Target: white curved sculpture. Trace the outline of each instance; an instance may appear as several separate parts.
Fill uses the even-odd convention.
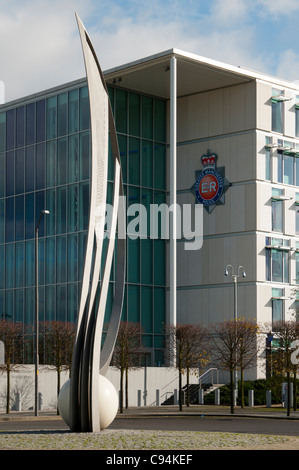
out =
[[[115,418],[118,408],[118,398],[117,391],[109,380],[105,377],[99,374],[99,395],[98,399],[99,403],[99,411],[100,429],[103,430],[109,426]],[[70,426],[70,379],[65,382],[59,393],[58,407],[60,415],[68,426]]]
[[[101,389],[103,382],[102,378],[106,372],[112,356],[119,326],[123,301],[125,274],[125,235],[118,239],[116,268],[115,291],[108,331],[101,350],[103,325],[111,268],[115,245],[115,238],[117,223],[121,214],[122,218],[121,223],[125,228],[125,213],[123,193],[122,175],[117,137],[112,111],[104,78],[91,41],[78,15],[76,15],[84,57],[89,94],[91,130],[91,154],[92,158],[91,173],[90,209],[88,231],[80,301],[71,370],[71,377],[69,385],[69,407],[68,420],[71,431],[86,432],[97,432],[103,429],[103,421],[107,422],[101,401],[104,395]],[[108,158],[108,130],[110,134],[110,140],[114,165],[113,210],[110,233],[104,271],[99,288],[100,270],[102,263],[102,252],[104,233],[107,186]],[[116,415],[115,406],[111,405],[112,410]],[[107,389],[107,378],[104,384]],[[60,395],[59,401],[64,402]],[[62,389],[60,394],[66,393]]]

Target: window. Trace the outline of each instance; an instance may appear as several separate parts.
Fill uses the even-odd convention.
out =
[[[279,232],[283,232],[283,200],[280,199],[280,196],[282,196],[283,190],[281,189],[273,188],[272,191],[272,231]]]
[[[0,196],[1,198],[4,197],[5,193],[5,154],[0,155]],[[0,138],[1,140],[1,136]]]
[[[12,319],[29,324],[33,322],[35,272],[34,268],[35,252],[35,228],[41,209],[48,209],[51,216],[42,218],[39,228],[39,264],[40,320],[76,320],[86,245],[89,211],[91,152],[89,103],[87,85],[77,88],[67,88],[60,94],[46,93],[42,99],[0,112],[0,312]],[[109,94],[116,122],[121,160],[128,206],[141,201],[146,209],[153,201],[158,204],[165,203],[167,195],[166,186],[166,118],[167,108],[166,101],[136,93],[110,87]],[[166,261],[167,243],[160,237],[151,241],[145,231],[143,238],[127,239],[127,275],[122,315],[123,319],[141,323],[144,330],[143,345],[155,348],[148,364],[163,363],[166,280]],[[112,307],[115,276],[115,269],[111,274],[105,318],[108,322]],[[109,158],[107,202],[112,203],[114,170],[113,159]],[[135,234],[141,233],[146,228],[140,224],[136,229]],[[32,362],[32,352],[28,350],[26,361]],[[106,252],[108,240],[104,239],[104,248]]]
[[[152,97],[142,96],[142,115],[141,119],[142,125],[142,135],[144,138],[151,139],[153,138],[153,101]]]
[[[7,113],[4,112],[0,113],[0,152],[4,152],[6,148],[6,143],[5,139],[6,135],[6,114]]]
[[[277,144],[278,148],[277,155],[277,182],[291,185],[295,185],[299,186],[299,148],[298,144],[280,139],[277,139]],[[271,145],[266,143],[266,150],[269,150],[270,146]]]
[[[265,179],[267,180],[271,180],[271,152],[269,148],[266,148],[265,155]]]
[[[20,147],[24,146],[25,140],[25,108],[26,107],[22,106],[16,109],[16,147]]]
[[[299,193],[296,193],[295,208],[295,231],[296,235],[299,235]]]
[[[57,96],[57,133],[59,137],[67,134],[67,127],[68,121],[67,123],[68,107],[68,96],[67,92]]]
[[[283,156],[283,180],[284,184],[288,184],[293,185],[294,183],[294,164],[295,160],[293,156],[285,154]]]
[[[282,321],[284,316],[283,313],[283,298],[282,300],[283,294],[283,289],[272,288],[272,326],[274,330],[275,328],[275,324],[276,324]]]
[[[90,125],[89,103],[88,91],[88,87],[81,87],[79,91],[79,114],[80,126],[80,130],[85,130],[89,129]]]
[[[115,122],[117,131],[121,133],[126,133],[127,131],[127,94],[124,90],[116,89],[115,92]]]
[[[4,243],[5,237],[4,237],[5,219],[5,201],[4,199],[0,199],[0,244]],[[5,266],[2,264],[0,264],[0,266]]]
[[[36,103],[36,138],[37,142],[42,142],[45,140],[46,134],[45,135],[46,131],[45,120],[46,122],[45,107],[46,105],[45,100],[41,100]]]
[[[68,124],[69,132],[70,134],[78,131],[79,129],[79,93],[77,89],[76,89],[69,92],[69,96],[68,97],[69,101],[68,120]]]
[[[273,238],[269,245],[269,239],[267,236],[266,241],[266,278],[268,281],[285,283],[289,283],[289,250],[290,248],[287,240],[277,239]]]
[[[129,131],[130,135],[139,136],[140,136],[140,109],[141,107],[140,102],[141,100],[140,95],[133,93],[129,93]]]
[[[288,252],[286,251],[281,250],[277,250],[273,249],[275,250],[271,250],[271,280],[277,282],[289,282],[288,269]]]
[[[26,144],[29,145],[34,144],[35,142],[36,118],[35,120],[36,112],[36,107],[35,103],[31,103],[26,106],[26,127],[25,131],[26,135]]]
[[[48,98],[46,102],[46,109],[47,135],[47,139],[51,139],[57,137],[57,98],[58,97],[55,96]]]
[[[295,109],[295,136],[298,137],[299,137],[299,96],[296,96]]]
[[[274,132],[283,133],[283,102],[278,98],[284,93],[280,90],[274,89],[272,91],[272,131]]]
[[[295,280],[296,284],[299,284],[299,247],[296,247],[295,259],[296,261],[296,267]],[[297,241],[296,245],[298,243]]]
[[[293,183],[297,186],[299,186],[299,159],[297,156],[295,159],[295,183]]]
[[[142,179],[141,177],[142,186],[151,187],[153,187],[153,144],[151,141],[143,140],[142,143],[141,161],[142,169]]]

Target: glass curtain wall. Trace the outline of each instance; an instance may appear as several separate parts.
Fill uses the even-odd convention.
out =
[[[1,270],[0,293],[0,317],[20,322],[24,325],[24,330],[34,323],[35,297],[35,229],[42,209],[49,209],[50,215],[44,216],[39,227],[39,321],[54,320],[75,321],[78,307],[78,294],[80,287],[80,279],[79,268],[82,264],[87,224],[84,218],[88,210],[89,174],[90,159],[89,142],[89,116],[87,87],[83,86],[49,98],[45,98],[0,112],[0,260]],[[29,349],[24,361],[33,362],[32,353]],[[81,206],[79,211],[79,199]]]
[[[47,208],[51,215],[44,216],[39,228],[39,321],[51,320],[76,321],[80,291],[88,219],[90,163],[90,132],[88,90],[85,85],[72,89],[66,89],[61,93],[22,104],[17,107],[0,111],[0,317],[23,323],[24,327],[33,325],[35,280],[34,266],[35,252],[35,229],[41,210]],[[109,92],[115,116],[124,175],[125,189],[128,206],[139,201],[147,208],[151,202],[164,203],[166,194],[165,171],[166,158],[165,111],[165,102],[149,97],[111,88]],[[163,326],[165,318],[165,240],[152,239],[145,233],[142,239],[128,240],[127,275],[124,307],[122,316],[124,320],[140,322],[143,330],[143,344],[153,352],[150,366],[163,364]],[[109,167],[108,200],[112,189],[113,168]],[[112,274],[110,288],[110,300],[113,292],[114,279]],[[27,353],[26,362],[33,362],[32,352]],[[111,306],[108,301],[106,320],[109,321],[109,310]]]
[[[141,235],[133,238],[132,233],[128,233],[127,240],[127,278],[122,319],[126,321],[140,323],[143,332],[142,339],[143,346],[152,353],[147,365],[162,365],[164,361],[163,351],[164,345],[166,276],[165,264],[166,248],[165,240],[153,239],[151,235],[150,218],[150,205],[166,203],[166,110],[164,101],[115,88],[110,88],[109,92],[114,112],[124,179],[127,208],[135,204],[140,204],[147,217],[146,227],[137,227],[136,232]],[[128,223],[138,216],[138,211],[134,215],[127,219]]]

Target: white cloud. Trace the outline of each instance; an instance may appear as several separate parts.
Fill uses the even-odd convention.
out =
[[[172,48],[184,50],[202,56],[233,64],[256,69],[261,71],[265,70],[264,60],[256,53],[255,42],[255,31],[254,26],[247,25],[244,29],[236,22],[235,28],[223,28],[219,27],[227,13],[219,10],[216,15],[219,22],[215,28],[214,24],[215,16],[204,16],[193,21],[191,16],[187,19],[184,13],[180,19],[177,15],[170,15],[172,21],[166,20],[166,15],[158,18],[150,17],[147,22],[136,22],[131,18],[124,15],[120,17],[115,16],[111,19],[110,28],[104,31],[96,31],[94,28],[89,32],[101,63],[104,70],[131,61]],[[226,4],[232,4],[236,0],[226,0]],[[189,1],[186,8],[192,7]],[[104,47],[109,43],[109,48]],[[236,17],[241,13],[241,9]],[[242,10],[242,15],[246,13]]]
[[[240,22],[244,22],[247,18],[248,11],[250,2],[243,0],[216,0],[211,3],[211,19],[213,23],[219,27],[227,29],[232,29],[236,25],[240,26]]]
[[[272,27],[271,20],[275,14],[275,26],[280,26],[278,13],[298,10],[297,0],[254,0],[250,2],[243,0],[165,0],[153,0],[149,3],[145,0],[42,0],[16,0],[12,1],[0,0],[0,41],[3,46],[0,50],[0,78],[5,84],[7,101],[13,99],[73,80],[84,76],[85,72],[79,36],[74,13],[78,12],[89,33],[96,50],[103,70],[171,48],[177,48],[225,62],[271,73],[273,69],[270,58],[278,59],[280,53],[283,61],[287,61],[289,56],[278,50],[267,50],[257,33],[261,34],[268,39]],[[294,44],[285,42],[284,49],[291,51]],[[283,39],[290,41],[288,33]],[[284,21],[284,31],[289,32]],[[282,35],[282,28],[276,30]]]
[[[298,0],[283,0],[285,1],[277,0],[253,0],[257,8],[262,8],[264,13],[276,16],[277,15],[285,15],[287,16],[299,11],[299,7]]]
[[[278,58],[278,64],[276,70],[276,75],[280,78],[285,79],[292,82],[299,80],[299,54],[292,49],[289,49],[280,54]]]
[[[35,0],[29,0],[25,2],[10,2],[13,8],[1,8],[5,2],[0,1],[0,43],[6,46],[0,48],[0,79],[5,82],[7,100],[14,99],[25,94],[32,93],[48,87],[55,86],[61,82],[79,78],[78,73],[84,74],[80,52],[80,43],[73,8],[81,5],[82,1],[67,1],[61,2],[57,0],[52,1],[46,0],[42,2]]]

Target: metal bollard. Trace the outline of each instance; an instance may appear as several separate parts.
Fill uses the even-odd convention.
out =
[[[220,389],[216,389],[215,392],[215,405],[220,405]]]
[[[137,406],[140,407],[141,405],[141,390],[137,390]]]
[[[266,393],[266,407],[271,407],[271,390],[267,390]]]
[[[16,411],[22,411],[22,399],[21,394],[22,393],[18,392],[16,394]]]
[[[249,390],[248,393],[248,402],[250,403],[248,403],[250,407],[253,407],[254,405],[254,390]]]

